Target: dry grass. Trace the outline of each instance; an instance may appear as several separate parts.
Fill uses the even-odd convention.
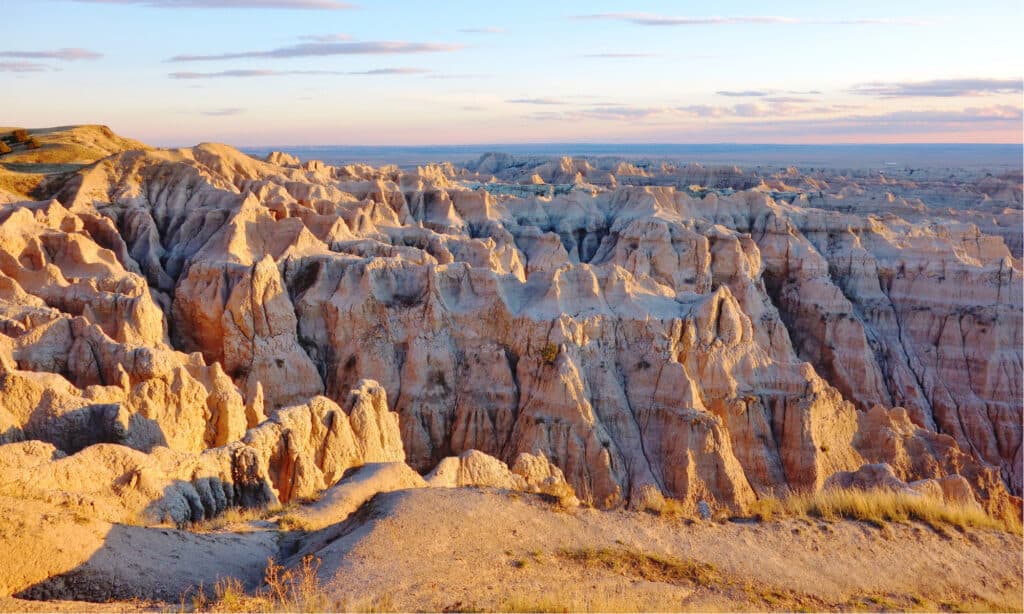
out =
[[[2,190],[29,197],[29,195],[39,188],[40,184],[46,179],[46,175],[41,173],[23,172],[12,172],[8,170],[7,165],[0,164],[0,190]],[[7,156],[3,156],[6,162]]]
[[[884,489],[867,490],[845,489],[830,489],[813,494],[797,494],[781,499],[771,497],[758,500],[751,508],[751,512],[763,520],[770,520],[776,516],[795,517],[814,517],[829,521],[847,519],[865,522],[881,528],[890,522],[903,523],[919,521],[939,530],[944,526],[951,525],[960,529],[971,528],[995,529],[1021,534],[1021,520],[1014,518],[994,518],[979,507],[961,504],[951,504],[935,497],[897,492]]]
[[[699,586],[710,586],[722,581],[721,576],[713,565],[699,562],[640,552],[632,550],[603,548],[599,549],[586,548],[573,550],[564,549],[557,552],[560,557],[587,566],[601,567],[613,572],[654,582],[660,582],[672,584],[691,584]]]
[[[307,532],[316,530],[316,526],[305,519],[293,514],[284,514],[278,521],[278,525],[281,530],[290,531],[300,531]]]
[[[579,507],[582,503],[577,497],[574,488],[563,482],[542,485],[539,494],[542,499],[554,504],[559,511],[565,511]]]
[[[518,597],[511,597],[498,604],[493,610],[499,612],[516,612],[529,613],[544,612],[559,613],[582,612],[637,612],[650,611],[644,605],[627,596],[591,595],[585,596],[566,590],[559,594],[555,594],[533,599]],[[470,607],[459,611],[488,611]]]
[[[541,350],[541,358],[545,365],[553,365],[559,353],[559,346],[553,343],[547,343]]]
[[[683,518],[688,518],[690,515],[684,503],[674,498],[665,498],[664,503],[658,512],[658,514],[662,517],[674,519]]]
[[[336,611],[345,609],[343,604],[329,598],[318,577],[319,561],[307,555],[298,569],[286,570],[270,558],[264,576],[264,585],[252,594],[247,594],[239,579],[229,578],[219,581],[214,588],[214,596],[211,601],[201,586],[191,600],[191,610],[206,612],[315,612]]]
[[[188,530],[198,533],[205,533],[221,531],[227,528],[231,525],[251,522],[257,520],[264,520],[288,510],[291,507],[278,505],[271,507],[243,508],[232,507],[215,517],[192,523],[187,526]]]

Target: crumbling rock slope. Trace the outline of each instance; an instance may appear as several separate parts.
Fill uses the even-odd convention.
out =
[[[80,479],[115,494],[118,505],[99,514],[110,521],[145,512],[180,522],[217,513],[226,506],[307,498],[334,484],[350,466],[398,460],[451,486],[478,470],[522,486],[508,469],[528,454],[544,459],[545,475],[568,481],[583,500],[610,507],[661,496],[741,510],[764,494],[822,488],[830,476],[888,462],[903,482],[961,476],[979,503],[992,509],[1018,505],[1021,488],[1022,344],[1020,239],[1020,177],[967,181],[941,203],[948,213],[927,209],[939,181],[892,185],[871,175],[826,177],[789,170],[770,178],[732,169],[619,164],[603,169],[585,160],[527,161],[492,155],[467,168],[332,167],[275,153],[262,162],[225,145],[203,144],[187,150],[125,148],[64,177],[42,199],[0,205],[0,438],[13,444],[0,447],[2,466],[32,466],[40,478],[27,483],[0,482],[0,491],[48,498]],[[464,455],[472,449],[506,462],[505,473]],[[975,193],[981,204],[956,210]]]

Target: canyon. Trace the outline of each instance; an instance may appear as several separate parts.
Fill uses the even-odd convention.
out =
[[[940,168],[833,169],[708,166],[678,161],[487,154],[474,161],[409,167],[334,166],[277,152],[258,160],[226,145],[207,143],[184,149],[155,149],[96,125],[34,131],[43,147],[0,159],[0,313],[0,505],[27,523],[54,514],[91,526],[156,525],[183,528],[239,508],[272,507],[319,499],[321,508],[303,512],[319,529],[341,521],[377,492],[411,489],[485,487],[542,495],[614,513],[678,505],[690,514],[745,515],[760,499],[858,484],[931,494],[1003,517],[1021,517],[1023,388],[1022,173]],[[70,555],[0,577],[0,593],[101,599],[131,597],[116,587],[90,595],[38,586],[83,562]],[[251,560],[273,554],[264,537],[243,536]],[[180,584],[149,593],[173,601]],[[347,481],[374,467],[388,467],[359,481]],[[413,505],[392,494],[388,506]]]

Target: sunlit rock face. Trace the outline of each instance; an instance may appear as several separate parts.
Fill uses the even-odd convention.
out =
[[[820,489],[832,475],[887,462],[904,482],[961,475],[982,505],[1003,505],[1021,491],[1021,201],[1018,177],[906,178],[784,170],[771,176],[730,168],[488,155],[466,168],[333,167],[274,153],[262,162],[223,145],[204,144],[191,149],[127,151],[100,160],[64,181],[51,200],[3,205],[0,218],[0,438],[40,439],[69,454],[99,443],[204,457],[209,476],[228,483],[232,471],[264,489],[245,496],[285,499],[312,494],[331,485],[345,468],[376,460],[403,460],[425,474],[444,459],[477,449],[512,466],[522,453],[544,457],[585,500],[611,507],[651,493],[740,510],[765,493]],[[866,419],[875,406],[900,413]]]

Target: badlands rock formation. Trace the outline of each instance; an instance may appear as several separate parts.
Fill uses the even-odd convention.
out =
[[[140,515],[181,523],[216,514],[228,506],[273,503],[316,496],[354,466],[403,461],[438,485],[480,484],[536,490],[567,481],[582,500],[607,508],[665,496],[740,511],[760,496],[846,483],[864,464],[886,463],[900,485],[929,479],[959,501],[967,484],[970,497],[993,512],[1019,508],[1022,487],[1021,176],[949,180],[784,170],[770,177],[736,169],[563,159],[536,161],[489,155],[465,168],[332,167],[275,153],[262,162],[222,144],[158,151],[128,144],[124,148],[0,206],[0,438],[0,494],[48,500],[69,497],[109,522]]]

